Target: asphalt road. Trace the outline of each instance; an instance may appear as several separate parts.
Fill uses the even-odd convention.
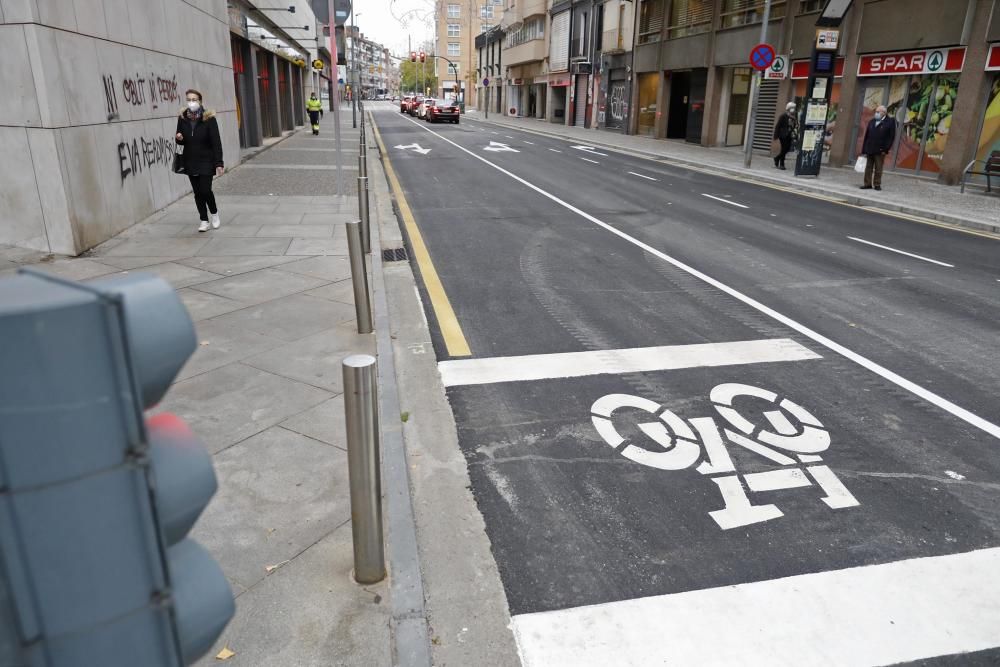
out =
[[[422,293],[475,493],[497,558],[524,664],[933,664],[995,664],[1000,658],[1000,462],[1000,353],[1000,242],[695,170],[467,120],[458,125],[426,125],[385,107],[374,118],[471,356],[449,356],[454,336],[439,327],[441,293],[425,285]]]

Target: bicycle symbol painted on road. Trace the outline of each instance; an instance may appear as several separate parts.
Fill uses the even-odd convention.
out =
[[[598,399],[591,408],[593,425],[604,440],[623,456],[637,463],[666,471],[679,471],[694,467],[697,473],[708,476],[719,488],[725,505],[722,509],[708,512],[712,519],[725,530],[779,518],[785,514],[774,504],[753,504],[747,492],[762,493],[810,486],[815,482],[825,494],[820,500],[833,510],[861,505],[829,467],[823,464],[820,454],[829,448],[832,438],[820,421],[801,406],[768,390],[744,384],[726,383],[711,389],[710,400],[724,424],[721,429],[715,417],[685,419],[652,400],[628,394],[611,394]],[[656,416],[657,420],[636,424],[637,428],[663,449],[654,451],[633,443],[619,433],[611,419],[616,410],[634,408]],[[783,467],[772,470],[742,474],[742,481],[727,448],[727,442]],[[762,413],[769,426],[759,427],[733,406],[739,397],[759,399],[770,405]]]

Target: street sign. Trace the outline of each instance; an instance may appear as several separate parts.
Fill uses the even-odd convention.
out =
[[[751,65],[755,70],[763,72],[771,65],[775,58],[775,50],[770,44],[762,43],[755,46],[751,51],[749,60]]]
[[[488,87],[490,83],[490,82],[489,78],[484,78],[483,81],[483,85],[484,87]]]
[[[770,66],[764,73],[766,79],[771,80],[783,80],[788,77],[790,68],[789,65],[790,61],[788,56],[784,55],[776,55],[773,60]]]

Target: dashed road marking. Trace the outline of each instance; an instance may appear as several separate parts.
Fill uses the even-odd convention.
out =
[[[847,238],[856,242],[879,248],[888,251],[903,255],[945,267],[954,268],[954,265],[943,262],[883,245],[855,237],[848,236]]]
[[[702,193],[702,196],[724,203],[744,209],[748,209],[749,207],[745,205],[722,198],[705,193]]]
[[[630,171],[628,173],[635,176],[645,179],[653,181],[658,181],[658,179],[648,176],[634,172]]]
[[[583,158],[581,157],[580,159],[588,162],[596,164],[601,164],[597,161],[586,158]]]

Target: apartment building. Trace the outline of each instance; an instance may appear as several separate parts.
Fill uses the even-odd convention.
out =
[[[381,95],[387,95],[398,90],[398,74],[394,74],[395,66],[386,47],[365,37],[358,27],[347,28],[347,69],[349,76],[348,83],[357,90],[362,99],[373,99]],[[395,89],[391,84],[396,81]]]
[[[478,84],[481,80],[476,71],[478,67],[477,36],[489,31],[500,23],[504,14],[504,0],[441,0],[437,5],[436,18],[436,55],[442,56],[433,60],[439,83],[438,96],[453,95],[457,86],[460,98],[468,107],[478,106]]]

